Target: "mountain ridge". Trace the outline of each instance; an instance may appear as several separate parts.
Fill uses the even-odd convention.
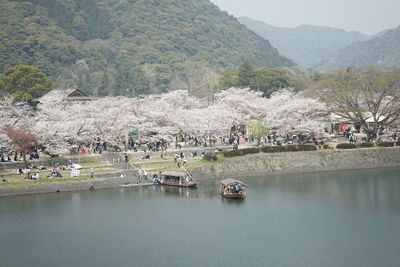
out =
[[[327,72],[338,69],[342,69],[356,65],[363,67],[369,65],[374,65],[386,68],[396,67],[400,67],[400,25],[397,28],[389,29],[377,34],[375,38],[362,42],[357,42],[346,47],[340,50],[333,56],[324,62],[314,67],[317,70],[323,72]]]
[[[358,41],[362,41],[371,38],[370,36],[357,31],[351,31],[349,32],[338,28],[325,26],[301,25],[293,28],[285,27],[278,27],[270,25],[264,22],[245,17],[241,17],[237,19],[247,27],[266,39],[284,55],[293,60],[302,67],[309,68],[319,63],[323,60],[328,58],[340,49],[345,47],[350,44]]]

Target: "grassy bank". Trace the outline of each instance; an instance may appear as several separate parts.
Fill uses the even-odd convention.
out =
[[[0,182],[0,188],[21,187],[27,187],[33,185],[59,184],[78,183],[84,181],[92,181],[101,180],[101,178],[97,178],[96,175],[115,173],[119,172],[112,165],[107,162],[103,161],[101,157],[94,157],[90,159],[79,160],[79,163],[82,167],[79,177],[71,177],[71,169],[61,170],[62,178],[48,178],[52,172],[52,168],[50,166],[45,170],[41,170],[35,169],[30,171],[31,175],[35,174],[39,174],[39,180],[26,180],[27,174],[17,174],[19,169],[2,169],[0,172],[0,177],[4,177],[7,182]],[[93,165],[94,169],[94,173],[95,177],[93,178],[90,177],[90,170]]]

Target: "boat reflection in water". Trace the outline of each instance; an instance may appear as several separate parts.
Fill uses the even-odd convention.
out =
[[[169,197],[188,198],[186,199],[193,198],[198,198],[200,197],[197,190],[196,191],[194,187],[176,187],[164,186],[160,184],[153,184],[152,189],[154,190],[153,191],[161,193],[164,196]]]

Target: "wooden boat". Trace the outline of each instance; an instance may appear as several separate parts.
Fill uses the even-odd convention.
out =
[[[221,181],[220,192],[223,197],[230,198],[242,199],[246,197],[246,185],[240,181],[232,179],[233,178],[229,178]]]
[[[176,171],[165,171],[167,172],[163,172],[157,177],[153,178],[153,183],[157,183],[157,184],[173,186],[184,187],[196,187],[197,183],[194,181],[192,176],[188,173]]]

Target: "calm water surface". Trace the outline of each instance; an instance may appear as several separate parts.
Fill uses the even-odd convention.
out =
[[[197,190],[166,187],[148,187],[87,191],[83,192],[9,197],[0,198],[0,266],[54,266],[58,267],[77,266],[293,266],[400,266],[400,169],[333,172],[315,174],[287,175],[242,179],[248,186],[248,198],[243,201],[229,201],[219,198],[217,181],[203,181]]]

